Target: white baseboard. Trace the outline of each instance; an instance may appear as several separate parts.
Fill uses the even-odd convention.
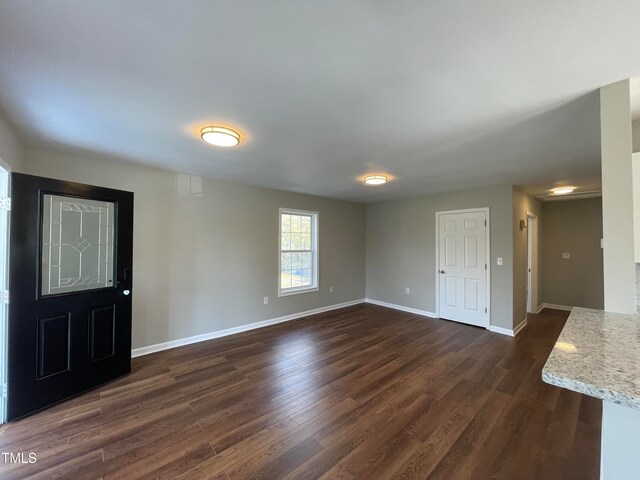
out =
[[[525,319],[513,329],[509,329],[501,327],[491,325],[488,329],[492,332],[514,337],[520,333],[524,328],[527,324],[527,320]]]
[[[496,326],[492,325],[491,324],[488,328],[489,331],[500,334],[509,336],[514,337],[514,330]]]
[[[437,319],[438,317],[435,313],[395,304],[385,302],[373,299],[366,298],[364,302],[393,309]],[[490,325],[488,328],[489,331],[513,337],[519,333],[526,325],[526,319],[518,325],[514,330],[504,328]]]
[[[545,308],[560,310],[566,311],[570,311],[574,308],[572,306],[556,305],[558,304],[542,303],[538,309],[537,313],[539,313]]]
[[[364,301],[371,304],[385,307],[397,310],[415,314],[425,316],[432,318],[438,318],[436,313],[417,309],[400,305],[385,302],[373,299],[367,298]]]
[[[434,312],[427,311],[367,298],[364,298],[310,310],[240,326],[160,343],[143,347],[136,348],[132,350],[132,358],[138,357],[165,350],[244,332],[305,317],[363,303],[368,303],[389,308],[432,318],[438,318]],[[526,326],[526,319],[513,330],[495,326],[488,326],[489,331],[514,337]],[[547,304],[543,304],[541,308],[552,308],[570,310],[572,307],[564,307]]]
[[[360,299],[296,313],[284,316],[221,330],[202,334],[143,347],[136,348],[132,350],[132,358],[182,346],[222,337],[261,328],[268,326],[286,322],[308,316],[359,304],[364,303],[366,299]]]
[[[518,335],[526,326],[527,324],[527,318],[525,318],[521,323],[514,328],[513,333],[514,331],[514,336]]]

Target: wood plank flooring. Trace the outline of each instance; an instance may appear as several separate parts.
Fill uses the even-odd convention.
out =
[[[541,380],[541,369],[567,317],[565,312],[549,311],[530,316],[527,328],[515,340],[486,330],[364,304],[258,330],[133,359],[133,374],[38,414],[0,427],[0,452],[36,452],[35,464],[6,464],[0,459],[0,479],[186,479],[437,479],[598,479],[601,401],[544,384]]]

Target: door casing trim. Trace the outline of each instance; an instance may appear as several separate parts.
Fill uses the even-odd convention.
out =
[[[435,220],[435,250],[434,254],[435,258],[434,266],[435,276],[436,298],[436,317],[440,318],[440,300],[439,295],[440,291],[439,284],[439,256],[440,252],[439,237],[439,226],[440,216],[450,214],[471,213],[484,212],[487,224],[485,231],[486,240],[485,259],[487,265],[486,274],[486,305],[487,311],[485,315],[486,319],[485,329],[490,329],[491,325],[491,260],[490,235],[491,230],[490,213],[490,207],[479,207],[475,208],[441,211],[436,211]]]
[[[0,324],[0,425],[6,422],[8,395],[7,397],[8,373],[8,326],[9,316],[8,303],[0,304],[2,311],[3,320]],[[0,249],[0,255],[5,255],[0,270],[1,281],[0,289],[5,290],[8,294],[9,288],[9,248],[10,216],[7,210],[4,224],[0,229],[2,237],[0,241],[4,241],[4,249]],[[1,157],[0,160],[0,168],[5,171],[0,176],[3,183],[2,188],[8,198],[11,196],[9,179],[11,172],[11,166],[6,163]]]
[[[539,283],[538,270],[540,250],[539,245],[539,216],[530,211],[526,211],[527,231],[527,268],[526,313],[535,313],[538,307],[536,304],[539,300],[538,283]],[[535,267],[536,282],[532,283],[533,277],[531,270]],[[532,233],[531,225],[535,222],[535,237]],[[535,300],[531,291],[535,290]],[[535,260],[532,257],[535,250]]]

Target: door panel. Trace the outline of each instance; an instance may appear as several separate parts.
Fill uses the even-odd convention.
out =
[[[476,231],[478,228],[478,220],[474,218],[465,218],[464,221],[464,230],[467,231]]]
[[[445,282],[445,298],[446,306],[456,308],[458,307],[457,296],[457,289],[458,279],[453,277],[446,277]]]
[[[457,266],[457,240],[455,235],[445,235],[445,265],[449,267],[453,267]]]
[[[465,278],[465,308],[467,311],[471,311],[478,312],[478,300],[479,282],[477,279],[473,279]]]
[[[440,318],[448,319],[485,327],[489,325],[487,312],[485,312],[486,304],[487,273],[486,266],[488,253],[486,249],[486,215],[484,211],[444,214],[439,215],[439,249],[438,253]]]
[[[69,371],[69,356],[71,347],[70,342],[70,316],[68,312],[64,314],[56,315],[42,317],[38,319],[38,344],[37,348],[38,366],[38,374],[37,378],[40,379]]]
[[[465,260],[464,264],[465,268],[478,268],[478,241],[477,237],[473,236],[465,235],[464,240],[465,249],[464,247]]]
[[[115,354],[115,343],[116,309],[115,305],[104,307],[100,307],[92,309],[90,315],[90,326],[89,335],[90,349],[89,359],[91,362],[108,358]]]
[[[133,193],[19,174],[11,174],[12,200],[10,243],[10,289],[8,347],[8,420],[18,418],[82,392],[129,372],[131,357],[131,301],[133,210]]]

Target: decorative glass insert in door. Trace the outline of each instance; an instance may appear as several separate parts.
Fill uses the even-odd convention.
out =
[[[109,287],[113,286],[114,252],[114,203],[73,197],[45,194],[43,201],[42,245],[41,258],[41,295],[48,295],[75,292]]]

